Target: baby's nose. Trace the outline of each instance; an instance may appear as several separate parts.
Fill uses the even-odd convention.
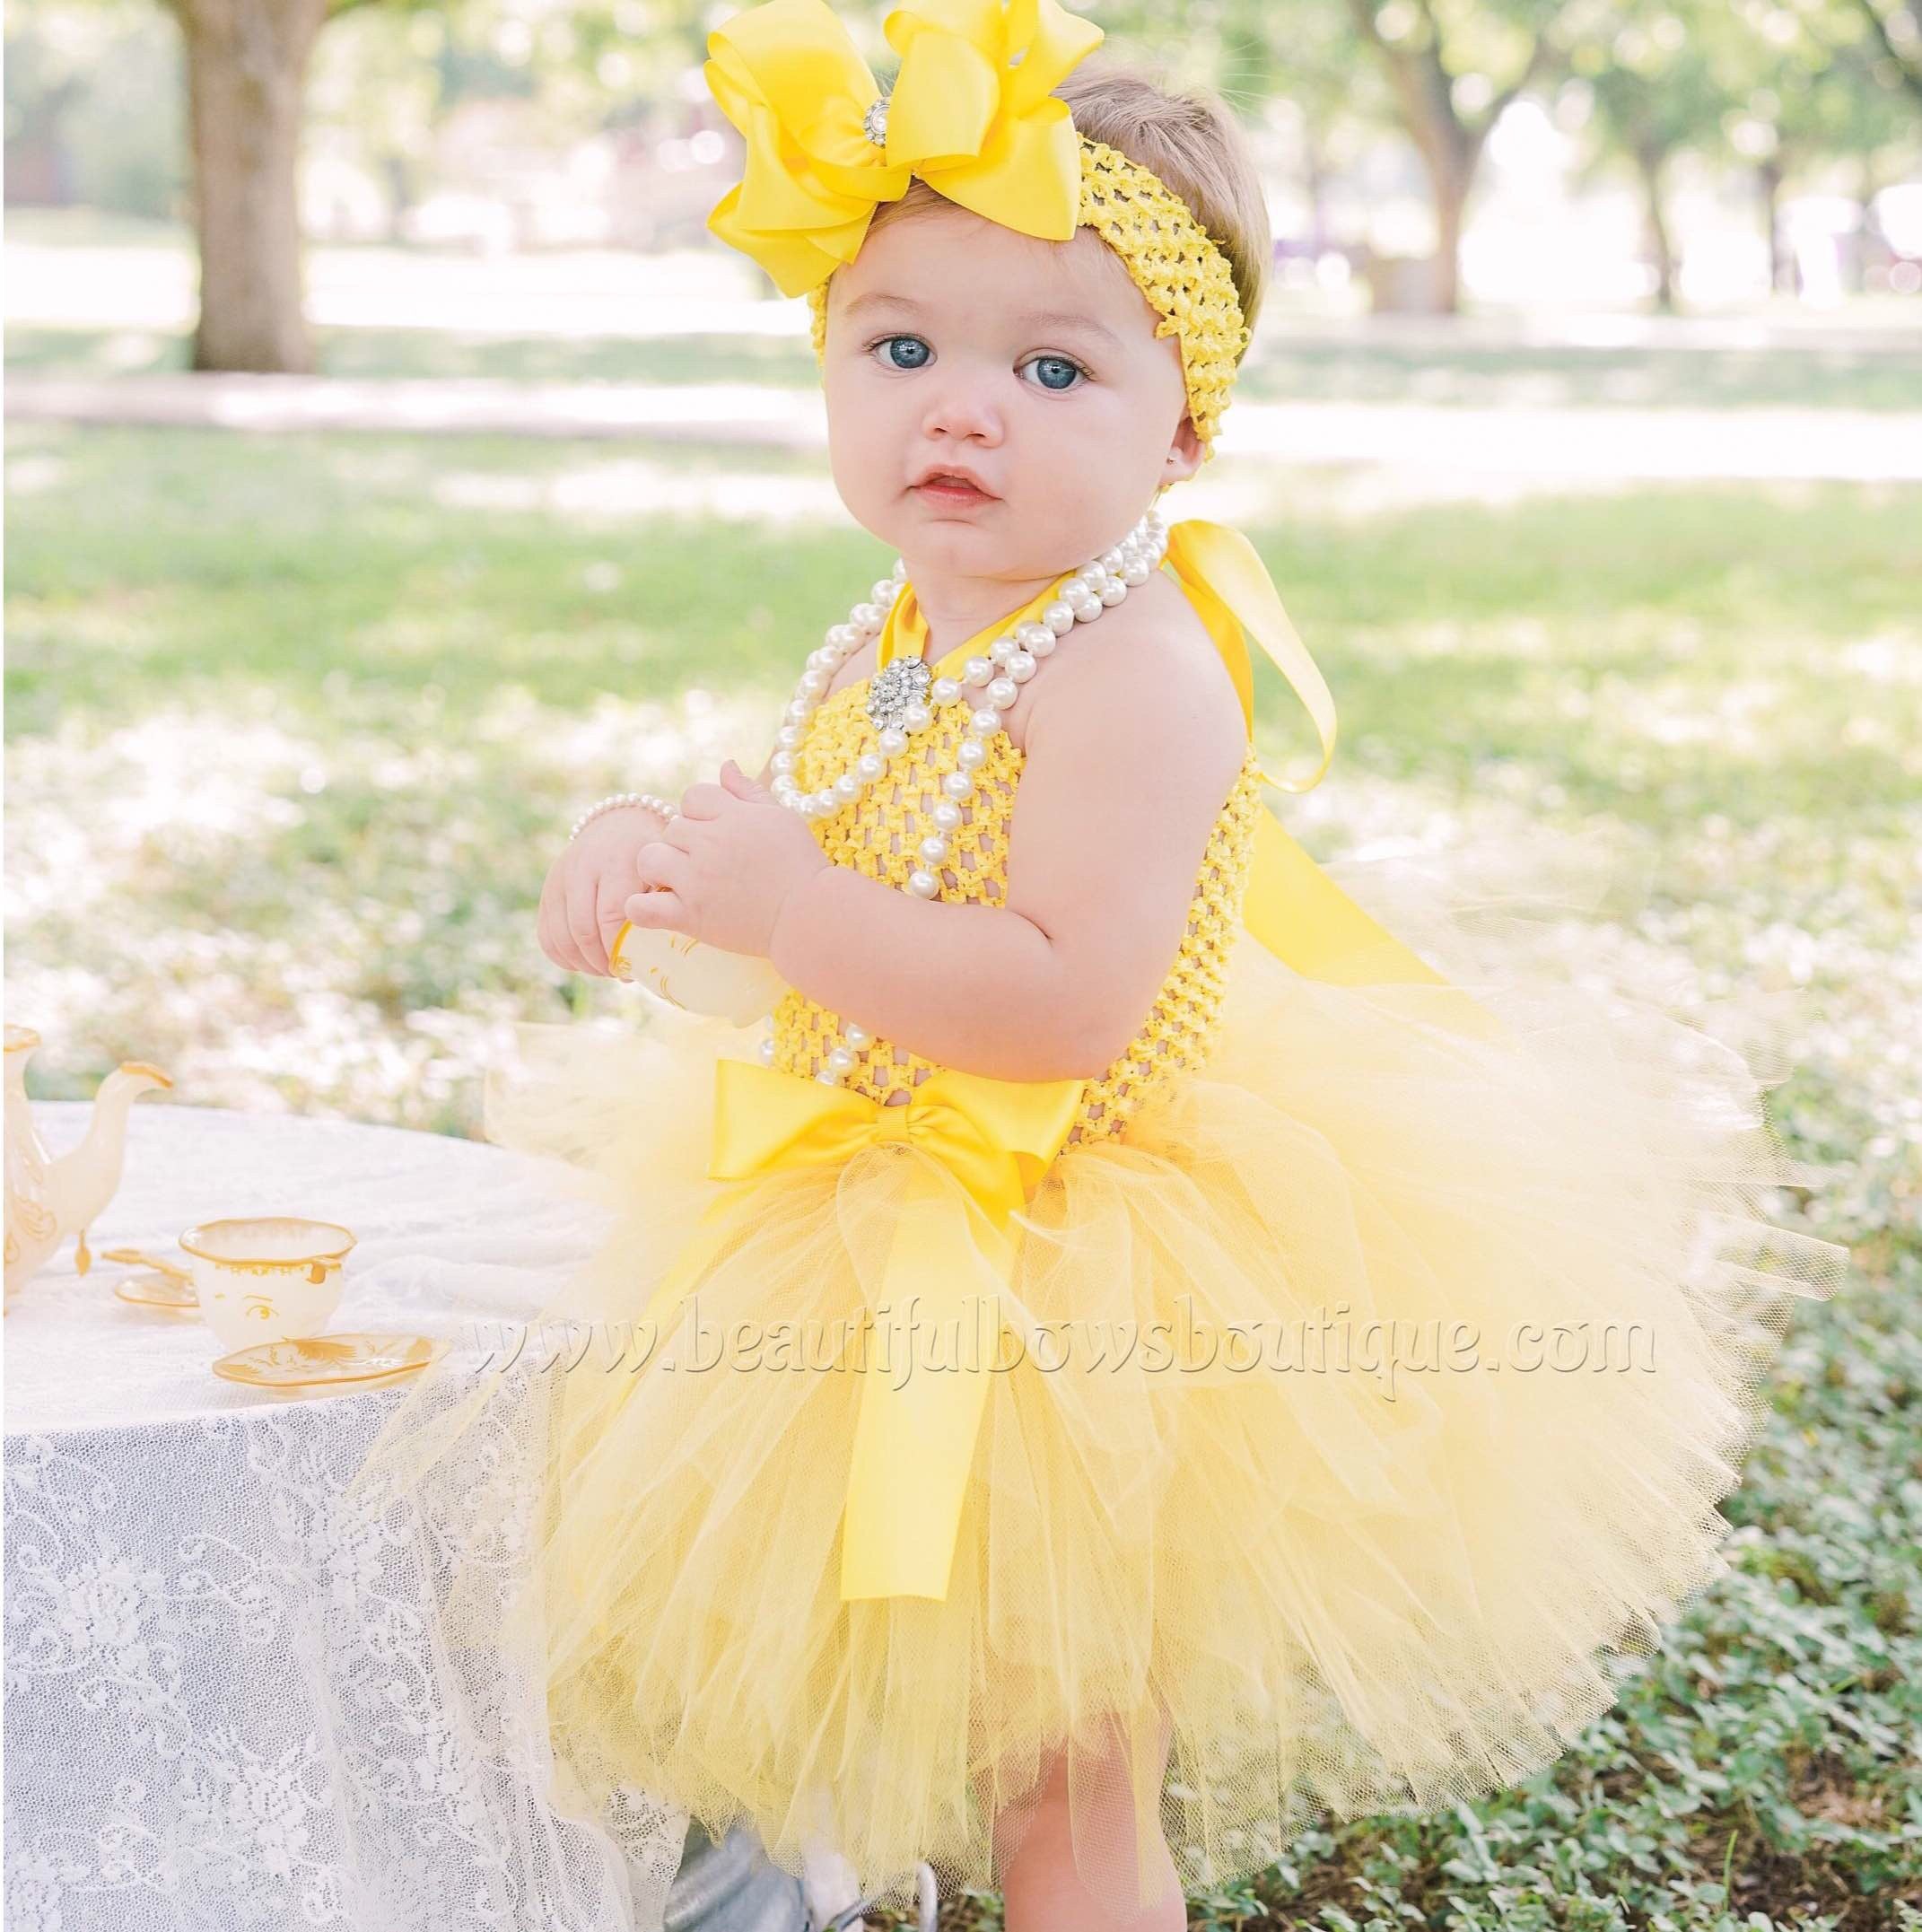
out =
[[[926,434],[971,439],[986,444],[999,443],[1004,432],[1001,414],[990,380],[979,375],[959,372],[931,384],[922,425]]]

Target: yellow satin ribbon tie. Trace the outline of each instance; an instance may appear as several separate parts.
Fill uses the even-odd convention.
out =
[[[1491,1013],[1457,988],[1369,915],[1320,868],[1269,809],[1262,811],[1257,825],[1243,911],[1243,924],[1263,946],[1304,977],[1341,984],[1420,983],[1448,989],[1433,1005],[1436,1021],[1484,1037],[1502,1029]],[[1245,536],[1227,526],[1193,518],[1170,526],[1166,563],[1182,585],[1216,643],[1235,683],[1253,739],[1253,679],[1247,637],[1258,643],[1309,712],[1320,745],[1320,759],[1307,778],[1289,780],[1260,771],[1262,781],[1291,794],[1305,792],[1318,783],[1330,766],[1336,739],[1336,710],[1325,679],[1291,624],[1265,565]]]
[[[865,1148],[904,1142],[939,1167],[915,1160],[892,1230],[870,1335],[861,1337],[861,1393],[846,1495],[840,1591],[843,1600],[903,1595],[946,1598],[983,1411],[1002,1331],[997,1301],[1019,1250],[1014,1219],[1060,1151],[1077,1115],[1084,1081],[1007,1082],[950,1069],[929,1076],[901,1106],[742,1060],[717,1062],[710,1179],[748,1184],[782,1167],[817,1166],[835,1170]],[[718,1255],[728,1194],[710,1205],[708,1228],[683,1252],[643,1312],[643,1322],[665,1324]]]

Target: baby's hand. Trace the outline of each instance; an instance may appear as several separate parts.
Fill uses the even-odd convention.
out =
[[[636,862],[643,888],[625,900],[625,916],[637,927],[674,929],[729,952],[767,957],[776,921],[786,895],[808,878],[831,864],[805,822],[729,760],[721,768],[719,783],[692,785],[681,800],[681,814],[642,848]]]
[[[537,922],[538,941],[546,957],[567,970],[602,976],[612,974],[607,951],[625,918],[624,905],[640,879],[635,859],[648,840],[658,836],[665,820],[649,807],[631,805],[607,811],[590,822],[565,847],[550,868],[542,890]]]

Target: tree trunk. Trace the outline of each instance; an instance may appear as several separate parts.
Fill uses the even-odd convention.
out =
[[[1491,118],[1476,127],[1464,122],[1453,107],[1451,81],[1432,43],[1418,57],[1391,57],[1391,75],[1401,103],[1405,126],[1417,148],[1428,178],[1437,230],[1436,251],[1430,267],[1428,306],[1436,313],[1455,315],[1460,308],[1460,249],[1465,207]],[[1369,0],[1354,0],[1364,10]]]
[[[1480,157],[1483,133],[1463,126],[1448,105],[1446,80],[1437,67],[1430,73],[1411,76],[1403,94],[1405,118],[1428,178],[1437,227],[1436,250],[1430,269],[1428,303],[1435,313],[1454,314],[1460,310],[1459,257],[1465,205]]]
[[[1666,150],[1652,144],[1637,145],[1635,156],[1643,184],[1646,214],[1657,275],[1656,303],[1663,313],[1673,313],[1676,308],[1675,257],[1666,216],[1664,176],[1667,157]]]
[[[1321,160],[1322,147],[1315,129],[1310,125],[1304,130],[1303,156],[1311,211],[1311,245],[1316,264],[1329,249],[1328,177]]]
[[[1795,293],[1795,276],[1783,243],[1782,228],[1778,205],[1785,173],[1778,157],[1759,163],[1758,177],[1768,241],[1769,289],[1775,293]]]
[[[414,205],[413,185],[413,168],[411,158],[396,151],[380,155],[379,164],[389,192],[386,238],[390,246],[404,242],[407,216]]]
[[[305,73],[328,0],[176,0],[186,47],[195,186],[193,202],[200,264],[200,301],[191,366],[196,370],[308,372],[314,367],[311,342],[303,311],[296,171]]]
[[[1460,250],[1464,211],[1472,170],[1472,162],[1465,171],[1448,167],[1430,171],[1437,230],[1437,250],[1432,265],[1431,302],[1436,313],[1457,314],[1460,307]]]

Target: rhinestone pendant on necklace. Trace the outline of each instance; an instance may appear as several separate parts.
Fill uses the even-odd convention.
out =
[[[867,714],[878,730],[904,727],[911,707],[926,704],[932,678],[930,667],[919,656],[901,656],[892,660],[873,677],[866,701]]]

